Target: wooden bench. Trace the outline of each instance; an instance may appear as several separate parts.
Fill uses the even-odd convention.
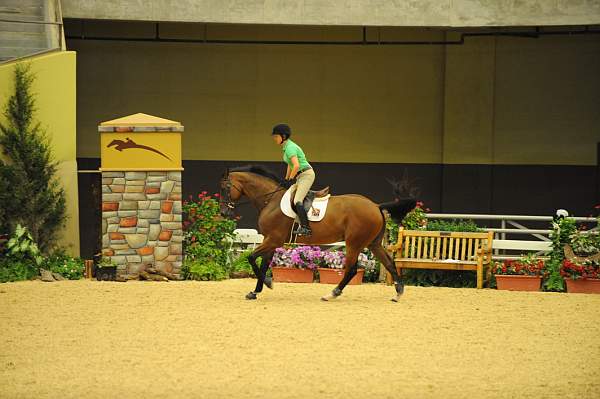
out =
[[[388,246],[388,250],[394,253],[393,258],[399,274],[401,274],[401,269],[431,269],[454,270],[470,270],[477,271],[477,288],[483,288],[483,266],[490,263],[494,232],[452,232],[405,230],[401,228],[398,233],[398,240],[396,244]]]

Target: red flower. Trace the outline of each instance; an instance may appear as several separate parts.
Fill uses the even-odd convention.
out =
[[[216,193],[215,192],[214,197],[219,198],[220,196],[220,194]]]
[[[593,207],[596,209],[600,209],[600,204],[597,205]]]
[[[424,205],[423,202],[419,201],[416,203],[416,207],[419,208],[420,208]]]

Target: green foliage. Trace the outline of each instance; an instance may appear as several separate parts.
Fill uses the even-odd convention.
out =
[[[576,232],[577,228],[575,220],[567,217],[568,218],[561,218],[556,221],[553,221],[552,226],[553,228],[549,236],[552,242],[552,250],[550,254],[550,259],[546,263],[546,268],[548,273],[548,277],[544,282],[544,287],[546,291],[564,292],[566,288],[562,277],[560,271],[564,258],[564,246],[570,243],[572,235]]]
[[[407,285],[424,286],[440,286],[458,288],[472,288],[476,286],[476,272],[472,271],[453,271],[443,270],[411,269],[404,269],[402,278]]]
[[[402,221],[401,224],[406,230],[420,230],[424,229],[425,225],[427,224],[427,220],[425,212],[423,209],[423,202],[417,202],[416,207],[412,211],[408,213]],[[391,218],[387,218],[386,223],[386,228],[388,235],[388,239],[390,243],[397,241],[399,226]]]
[[[37,245],[34,241],[28,229],[18,224],[13,235],[9,240],[7,244],[7,256],[9,259],[18,260],[29,261],[33,263],[37,266],[40,266],[43,260]]]
[[[182,270],[187,279],[207,281],[215,281],[227,279],[229,276],[225,267],[212,260],[200,259],[186,258]]]
[[[251,277],[255,277],[252,267],[249,262],[248,258],[252,252],[252,250],[246,250],[237,257],[231,264],[230,273],[248,273]],[[257,258],[257,265],[260,267],[261,262],[263,258]]]
[[[75,258],[68,255],[61,251],[60,251],[53,254],[44,260],[43,266],[44,268],[53,272],[61,274],[65,278],[72,280],[80,279],[83,277],[84,265],[84,261],[80,258]]]
[[[431,231],[438,231],[461,232],[477,232],[482,230],[476,225],[474,221],[470,220],[464,220],[459,219],[459,220],[429,220],[426,226],[426,230]]]
[[[99,268],[108,267],[115,267],[118,265],[109,257],[101,257],[96,266]]]
[[[575,253],[580,256],[589,256],[594,255],[600,252],[600,232],[596,231],[579,231],[570,235],[570,244],[574,252]]]
[[[34,267],[32,267],[32,262],[30,261],[15,259],[11,259],[7,257],[0,259],[0,283],[17,281],[28,280],[32,279],[38,274],[38,270]]]
[[[191,198],[183,203],[183,209],[186,219],[184,223],[184,245],[187,262],[182,266],[182,273],[185,279],[222,279],[227,277],[230,252],[236,226],[236,221],[221,217],[219,208],[218,195],[208,196],[206,192],[202,192],[195,201]]]
[[[4,112],[7,124],[0,124],[0,145],[8,163],[0,163],[0,231],[13,231],[18,223],[27,227],[33,238],[44,252],[50,248],[64,222],[66,205],[64,192],[56,178],[57,164],[53,159],[49,141],[39,122],[34,122],[35,106],[35,99],[32,92],[32,85],[35,78],[28,65],[18,64],[15,68],[15,92],[8,100]]]
[[[24,226],[17,225],[16,229],[6,245],[6,252],[3,256],[0,262],[0,282],[15,281],[31,279],[39,273],[39,267],[42,263],[43,259],[38,248],[31,235]]]
[[[365,282],[379,282],[380,270],[382,266],[380,262],[376,260],[370,251],[368,250],[367,255],[370,260],[373,260],[372,267],[367,267],[363,270],[365,270],[363,280]]]

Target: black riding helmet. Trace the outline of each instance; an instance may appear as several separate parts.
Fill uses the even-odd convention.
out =
[[[291,128],[286,124],[278,124],[273,127],[272,135],[278,135],[282,136],[283,139],[286,140],[291,136]]]

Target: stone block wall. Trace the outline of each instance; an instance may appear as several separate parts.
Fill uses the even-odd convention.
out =
[[[180,274],[183,259],[182,200],[181,171],[153,171],[149,172],[102,172],[102,255],[111,258],[118,266],[118,275],[135,274],[143,267],[149,265],[176,275]]]

